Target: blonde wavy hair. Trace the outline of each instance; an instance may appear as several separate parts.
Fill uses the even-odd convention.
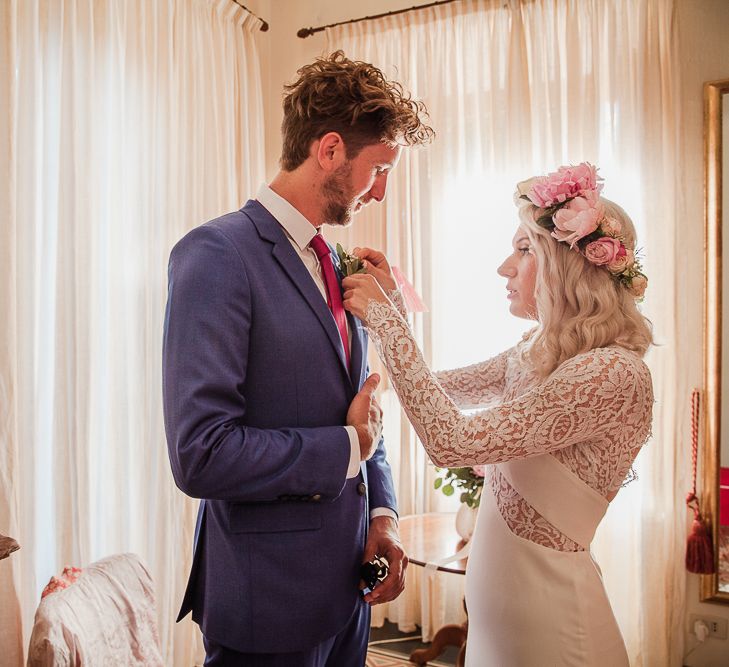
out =
[[[568,244],[556,241],[547,230],[538,225],[536,221],[543,210],[519,196],[518,191],[515,196],[520,222],[530,241],[537,260],[537,278],[535,294],[539,324],[525,336],[525,342],[521,347],[521,358],[532,366],[540,377],[545,377],[570,358],[596,348],[617,345],[643,356],[653,342],[651,322],[641,314],[636,305],[635,297],[604,268],[590,263],[582,254],[571,249]],[[626,247],[636,249],[636,233],[632,220],[622,208],[608,199],[601,197],[607,216],[620,222]]]

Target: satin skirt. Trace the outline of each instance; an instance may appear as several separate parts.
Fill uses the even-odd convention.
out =
[[[466,576],[466,598],[469,620],[466,660],[466,667],[629,667],[629,662],[623,639],[608,600],[599,569],[589,552],[560,552],[522,538],[513,533],[502,517],[492,493],[485,488],[472,541]]]

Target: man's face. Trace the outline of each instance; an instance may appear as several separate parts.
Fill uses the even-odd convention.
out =
[[[402,148],[401,146],[392,147],[382,143],[365,146],[354,159],[349,160],[330,175],[323,185],[323,192],[326,199],[324,210],[324,219],[328,225],[348,226],[352,221],[352,216],[372,200],[382,201],[386,193],[388,176],[399,160]]]

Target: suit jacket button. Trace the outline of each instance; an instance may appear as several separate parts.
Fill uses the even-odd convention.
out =
[[[321,500],[321,495],[319,494],[315,494],[309,497],[313,501],[317,502]]]
[[[357,486],[357,492],[360,496],[364,496],[366,492],[366,485],[364,482],[360,482]]]

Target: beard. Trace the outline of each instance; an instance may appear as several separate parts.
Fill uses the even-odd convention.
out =
[[[348,162],[339,168],[323,183],[322,190],[325,199],[323,212],[325,224],[340,226],[346,226],[350,224],[354,213],[355,201],[351,193],[351,179],[352,169],[351,164]]]

